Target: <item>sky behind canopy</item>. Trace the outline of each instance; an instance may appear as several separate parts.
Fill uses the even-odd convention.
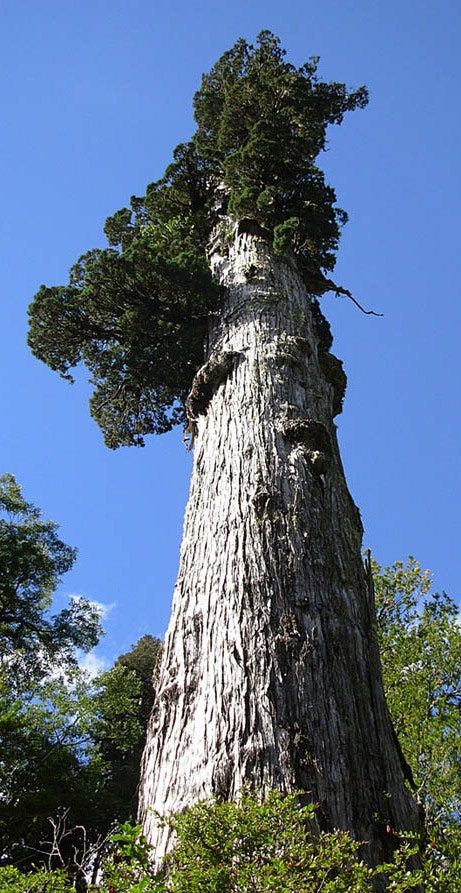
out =
[[[60,524],[62,538],[80,550],[77,564],[60,589],[59,607],[70,593],[82,594],[107,606],[106,636],[96,653],[109,662],[147,632],[162,637],[168,621],[191,465],[179,431],[149,439],[146,448],[109,451],[87,409],[89,389],[82,375],[72,388],[33,357],[26,346],[26,308],[38,286],[65,283],[70,265],[88,248],[104,246],[103,220],[162,174],[175,146],[193,133],[192,98],[203,74],[240,35],[252,42],[263,27],[275,31],[296,66],[319,54],[321,78],[370,87],[369,108],[350,114],[340,128],[330,128],[330,148],[320,161],[350,218],[343,235],[334,277],[364,304],[384,313],[383,319],[363,316],[346,300],[322,297],[322,308],[332,323],[335,353],[343,359],[349,382],[344,411],[336,420],[348,484],[364,520],[365,542],[382,564],[412,554],[434,571],[436,586],[457,597],[460,592],[460,321],[460,124],[459,109],[461,8],[457,0],[340,0],[268,2],[168,0],[40,0],[3,0],[0,4],[2,78],[0,84],[2,147],[0,238],[2,265],[0,383],[3,423],[0,438],[0,473],[11,471],[23,486],[25,496]]]

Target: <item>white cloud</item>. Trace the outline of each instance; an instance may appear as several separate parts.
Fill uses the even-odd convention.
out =
[[[93,599],[89,599],[82,595],[77,593],[72,593],[67,597],[71,600],[77,601],[83,599],[88,602],[97,612],[99,616],[100,620],[104,621],[116,606],[116,602],[106,603],[101,602]]]
[[[116,606],[116,601],[107,604],[94,600],[90,600],[90,603],[97,611],[101,620],[105,620],[112,611]]]
[[[108,669],[110,663],[104,658],[100,657],[93,651],[82,655],[79,660],[79,667],[87,676],[89,680],[92,680],[101,673]]]

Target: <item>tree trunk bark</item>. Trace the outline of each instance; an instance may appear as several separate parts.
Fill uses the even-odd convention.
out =
[[[169,834],[153,814],[175,812],[214,793],[233,800],[245,783],[262,793],[272,786],[284,792],[301,789],[309,800],[319,804],[317,816],[321,829],[343,828],[367,843],[365,856],[373,864],[391,852],[393,830],[418,827],[418,810],[403,780],[404,764],[385,704],[376,638],[373,591],[361,559],[361,517],[348,491],[339,454],[333,417],[340,411],[345,380],[340,362],[329,353],[329,328],[292,263],[275,259],[265,241],[240,227],[226,252],[218,242],[210,255],[214,271],[226,288],[226,301],[210,341],[208,360],[195,379],[188,407],[194,439],[194,468],[185,521],[179,573],[142,769],[140,811],[146,835],[160,861],[170,844]]]

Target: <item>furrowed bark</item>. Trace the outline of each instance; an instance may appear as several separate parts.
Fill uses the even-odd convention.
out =
[[[196,377],[187,408],[194,440],[194,465],[172,613],[142,768],[140,811],[146,835],[160,860],[172,841],[155,816],[177,811],[214,793],[233,800],[245,783],[263,794],[271,786],[287,792],[297,788],[318,805],[317,819],[321,829],[343,828],[367,843],[364,854],[371,864],[390,855],[395,829],[417,829],[418,810],[404,783],[402,761],[385,704],[376,638],[373,592],[361,561],[361,516],[346,487],[333,418],[340,411],[346,379],[340,362],[329,353],[330,332],[314,298],[308,296],[294,265],[275,259],[263,238],[237,230],[225,257],[217,246],[211,257],[212,268],[227,288],[225,305],[211,337],[208,361]]]

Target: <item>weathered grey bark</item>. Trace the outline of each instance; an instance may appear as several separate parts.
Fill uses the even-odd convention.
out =
[[[186,513],[179,574],[142,771],[141,810],[145,833],[161,858],[169,844],[168,833],[160,827],[151,808],[161,814],[177,811],[214,793],[233,799],[245,782],[262,791],[272,786],[286,792],[298,788],[317,804],[320,827],[346,829],[367,842],[371,862],[388,854],[392,844],[389,827],[413,829],[419,824],[416,807],[404,784],[402,761],[384,701],[374,623],[373,594],[361,560],[362,527],[359,513],[347,489],[338,449],[333,418],[340,410],[345,379],[340,362],[329,353],[328,328],[293,265],[275,260],[263,239],[238,229],[225,257],[218,242],[210,261],[227,289],[225,307],[211,339],[208,362],[197,376],[188,406],[195,440],[193,477]]]

